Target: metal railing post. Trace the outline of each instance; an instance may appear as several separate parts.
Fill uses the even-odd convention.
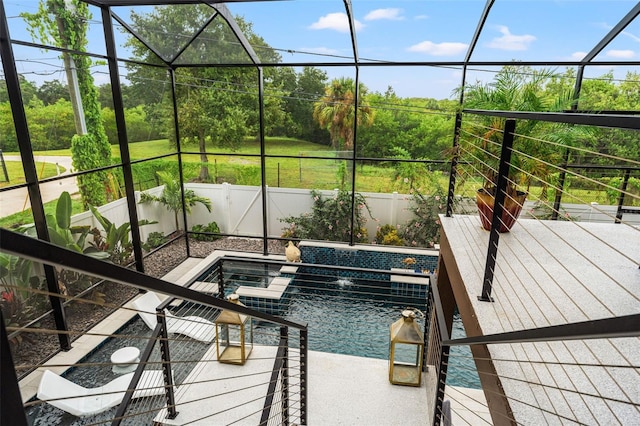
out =
[[[174,387],[171,365],[171,361],[167,329],[166,317],[163,309],[157,309],[157,316],[158,321],[162,326],[160,336],[160,347],[162,363],[162,368],[165,385],[165,393],[168,413],[167,418],[171,419],[175,419],[178,414],[176,410]]]
[[[493,213],[484,275],[482,293],[478,296],[478,300],[483,301],[494,301],[491,296],[493,279],[499,239],[499,230],[501,226],[504,207],[509,176],[511,156],[515,129],[515,119],[508,119],[505,123],[501,153],[498,174],[498,180],[495,188]]]
[[[307,358],[308,352],[308,331],[306,328],[300,330],[300,421],[301,425],[307,425],[307,392],[308,362]]]
[[[7,335],[4,318],[0,310],[0,356],[2,360],[0,370],[0,376],[2,379],[2,391],[0,395],[0,424],[7,425],[26,426],[27,422],[17,378]]]
[[[448,193],[446,211],[446,217],[451,217],[453,212],[453,205],[455,189],[458,162],[459,158],[459,141],[462,118],[462,112],[457,112],[456,114],[454,131],[453,154],[450,171]]]
[[[618,204],[615,223],[620,225],[623,215],[623,207],[624,203],[625,195],[627,188],[631,170],[626,167],[625,172],[623,179],[622,186],[620,190],[620,194],[618,198]]]
[[[442,412],[445,395],[445,389],[449,352],[450,346],[442,345],[440,350],[438,370],[437,389],[435,401],[435,406],[433,422],[433,426],[437,426],[443,423],[443,419]]]
[[[566,177],[566,171],[568,163],[569,157],[569,149],[567,148],[564,153],[563,157],[563,161],[560,172],[559,177],[558,186],[556,190],[552,213],[551,220],[557,220],[561,204],[563,190]]]
[[[226,298],[225,297],[224,276],[223,269],[223,261],[221,260],[219,261],[218,272],[218,297],[222,299]]]
[[[282,404],[282,420],[283,424],[288,425],[289,423],[289,360],[288,342],[288,328],[283,325],[280,329],[281,344],[283,344],[283,350],[282,354],[283,358],[282,363],[282,388],[281,390],[282,394],[281,398]]]

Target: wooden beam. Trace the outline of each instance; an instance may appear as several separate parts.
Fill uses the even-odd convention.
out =
[[[438,288],[442,298],[448,301],[442,300],[443,310],[447,313],[452,308],[448,306],[452,301],[444,294],[452,294],[459,310],[467,336],[475,337],[484,335],[467,291],[448,240],[443,229],[440,244],[440,253],[437,278]],[[471,350],[485,395],[494,425],[516,425],[513,414],[494,365],[487,345],[473,345]]]

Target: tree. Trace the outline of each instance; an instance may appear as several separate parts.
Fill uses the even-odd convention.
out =
[[[55,103],[61,99],[68,101],[70,101],[69,90],[68,86],[64,85],[58,80],[52,80],[50,81],[45,81],[37,90],[37,95],[40,100],[46,105],[50,105]]]
[[[337,150],[352,150],[354,141],[355,99],[355,83],[353,79],[342,77],[334,80],[325,88],[325,94],[314,106],[313,117],[322,127],[326,127],[329,131],[333,148]],[[360,82],[358,104],[357,125],[370,126],[374,120],[374,114],[367,101],[367,87]]]
[[[37,96],[37,89],[34,83],[29,81],[20,73],[18,76],[21,90],[22,98],[23,103],[26,104],[32,100],[33,98]],[[6,86],[6,82],[4,79],[0,79],[0,102],[9,102],[8,94]]]
[[[76,133],[71,142],[71,151],[75,170],[89,170],[111,165],[111,149],[103,125],[97,90],[90,72],[92,62],[90,57],[73,53],[63,52],[62,54],[70,85],[69,89],[73,107],[80,101],[75,99],[75,93],[70,83],[74,81],[70,68],[76,67],[77,82],[86,121],[87,135],[81,130],[79,112],[74,110],[76,121]],[[45,43],[52,38],[57,46],[77,52],[86,52],[87,40],[87,26],[91,19],[88,4],[78,0],[44,0],[39,3],[38,12],[31,14],[22,14],[28,24],[32,37]],[[103,170],[78,176],[77,180],[85,209],[90,205],[103,205],[106,201],[106,188],[108,184],[108,175]]]
[[[325,87],[327,83],[327,74],[323,71],[315,67],[307,66],[299,73],[294,76],[294,81],[283,87],[286,97],[283,102],[283,107],[292,124],[290,131],[289,136],[321,143],[325,141],[329,141],[329,135],[326,129],[322,128],[313,117],[314,102],[321,98],[324,93]]]
[[[258,128],[258,73],[254,67],[213,67],[181,67],[176,71],[178,120],[180,135],[184,142],[198,144],[202,164],[198,180],[210,181],[206,143],[238,149],[247,133]],[[132,26],[143,39],[162,54],[160,59],[134,38],[130,38],[128,44],[135,58],[142,62],[158,64],[174,60],[183,64],[223,63],[250,63],[250,59],[225,21],[218,15],[192,44],[182,51],[179,58],[173,58],[183,48],[183,35],[196,33],[216,11],[208,5],[172,5],[154,8],[152,12],[145,14],[131,13]],[[143,65],[131,63],[127,64],[131,83],[135,92],[147,91],[145,97],[153,97],[153,102],[163,99],[164,105],[165,123],[172,123],[172,107],[169,102],[168,93],[157,71]],[[256,52],[264,62],[277,62],[281,57],[253,32],[251,24],[236,16],[236,22],[252,46],[259,47]],[[264,69],[265,84],[275,80],[275,69]],[[166,129],[169,136],[173,135],[172,129]]]

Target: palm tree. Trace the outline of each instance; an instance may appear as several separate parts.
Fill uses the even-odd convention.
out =
[[[209,198],[196,195],[193,190],[184,190],[184,205],[182,204],[181,189],[181,183],[166,172],[156,172],[164,186],[163,193],[159,196],[151,195],[145,192],[141,193],[140,203],[157,202],[162,204],[169,210],[174,212],[175,224],[177,230],[179,230],[178,213],[184,209],[187,213],[191,213],[192,207],[199,203],[203,204],[210,213],[212,210],[211,200]]]
[[[325,89],[325,94],[319,101],[314,104],[313,117],[321,127],[325,127],[329,131],[333,148],[337,150],[353,150],[354,141],[355,93],[355,82],[352,78],[341,77],[332,81]],[[367,87],[360,83],[358,93],[358,104],[357,125],[370,126],[373,122],[374,114],[367,102]]]
[[[464,90],[465,96],[464,107],[470,109],[541,112],[542,111],[562,111],[570,108],[574,101],[571,89],[552,96],[544,88],[554,75],[553,69],[533,70],[527,67],[505,66],[496,75],[491,83],[478,83],[467,86]],[[474,155],[484,162],[488,170],[484,173],[485,186],[493,186],[500,150],[505,118],[483,116],[479,118],[483,127],[478,136],[480,140],[478,150],[474,150]],[[525,184],[528,191],[532,181],[539,181],[543,188],[543,194],[552,171],[549,166],[539,161],[533,161],[525,156],[513,155],[512,160],[512,181],[507,190],[516,190],[510,186],[517,184]],[[556,146],[532,138],[516,137],[514,144],[514,150],[522,152],[536,158],[544,158],[547,163],[560,162],[561,152]],[[533,137],[540,133],[538,129],[545,128],[547,132],[551,129],[539,121],[529,120],[519,120],[516,130],[517,135]],[[565,130],[556,134],[571,134]],[[548,135],[540,136],[549,139]]]

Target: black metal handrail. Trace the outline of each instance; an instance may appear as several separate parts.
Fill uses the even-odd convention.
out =
[[[258,311],[203,293],[149,276],[142,273],[86,256],[50,243],[0,228],[0,239],[3,243],[2,251],[18,256],[53,266],[61,267],[78,272],[85,273],[114,282],[146,290],[154,291],[184,300],[219,309],[224,309],[280,325],[286,328],[290,327],[300,331],[301,393],[300,422],[306,422],[306,378],[307,324],[287,320]],[[175,403],[173,395],[172,374],[170,370],[170,358],[168,354],[168,345],[162,348],[166,396],[168,403],[169,414],[175,417]],[[161,343],[167,341],[165,318],[161,306],[158,315],[158,325],[154,331],[154,335],[162,334]],[[118,424],[128,405],[128,401],[119,408],[113,424]],[[18,387],[17,377],[10,383],[11,376],[7,375],[7,383],[3,383],[3,387]],[[144,357],[148,359],[155,339],[152,338],[145,351]],[[144,363],[142,361],[134,376],[134,381],[140,379]],[[125,397],[130,402],[135,386],[131,385]],[[5,398],[7,393],[3,392],[0,402],[3,406],[12,402]],[[3,362],[2,366],[14,370],[13,362]]]
[[[439,426],[445,420],[442,416],[449,354],[449,347],[446,343],[450,338],[445,319],[441,301],[435,278],[431,277],[427,298],[428,305],[425,323],[425,343],[427,347],[424,364],[434,365],[436,369],[437,378],[435,395],[433,409],[433,417],[431,422],[433,426]]]
[[[445,341],[442,343],[450,346],[490,344],[519,343],[544,342],[555,341],[600,339],[607,338],[615,338],[636,337],[640,336],[640,313],[630,315],[557,325],[481,336],[464,338]]]

